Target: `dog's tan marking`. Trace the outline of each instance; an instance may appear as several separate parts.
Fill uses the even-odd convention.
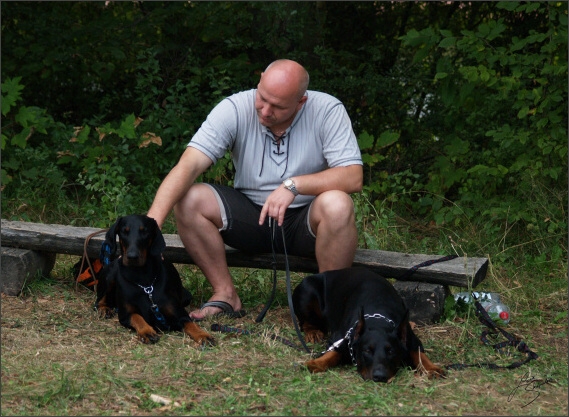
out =
[[[139,340],[146,344],[153,343],[157,342],[160,337],[156,331],[146,322],[142,316],[134,312],[130,317],[130,324],[135,330],[138,336]]]
[[[208,333],[200,327],[194,322],[185,322],[183,326],[184,330],[184,333],[191,337],[195,341],[201,345],[211,345],[209,346],[215,345],[215,339]]]
[[[438,378],[445,378],[446,372],[440,367],[431,362],[424,352],[416,351],[411,351],[410,354],[413,364],[417,371],[421,374],[428,375],[429,379]]]
[[[305,334],[305,340],[310,343],[318,343],[324,340],[324,333],[315,326],[309,323],[305,322],[302,326],[302,329]]]
[[[321,372],[325,372],[330,368],[335,366],[339,364],[341,360],[341,354],[336,351],[329,351],[320,357],[309,361],[305,363],[310,372],[316,373]]]
[[[106,301],[107,296],[106,295],[101,298],[97,304],[97,310],[100,317],[108,319],[113,317],[114,315],[114,310],[108,306],[107,299]]]

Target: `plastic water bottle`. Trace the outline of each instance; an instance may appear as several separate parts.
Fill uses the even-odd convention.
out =
[[[490,303],[480,303],[495,323],[500,324],[508,324],[510,320],[510,311],[508,306],[502,303],[496,302]]]
[[[500,303],[500,294],[493,292],[460,292],[454,295],[455,302],[460,300],[459,299],[468,304],[473,304],[476,298],[480,303],[487,302],[495,302]],[[472,298],[472,295],[474,295],[475,299]]]
[[[461,301],[467,304],[474,304],[475,300],[479,301],[482,306],[488,313],[494,322],[498,324],[508,324],[510,320],[510,312],[509,307],[501,302],[500,295],[494,292],[460,292],[454,295],[455,302]]]

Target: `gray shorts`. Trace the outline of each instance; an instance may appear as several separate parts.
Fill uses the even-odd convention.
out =
[[[242,193],[229,186],[210,184],[205,184],[212,188],[219,204],[223,222],[220,232],[225,244],[233,248],[252,253],[272,253],[272,242],[277,253],[284,253],[281,229],[273,220],[272,225],[276,226],[274,240],[272,230],[269,226],[269,218],[267,217],[263,225],[258,224],[262,207],[252,202]],[[309,257],[315,257],[315,236],[310,228],[309,219],[310,204],[300,207],[287,209],[282,227],[285,237],[287,254]]]

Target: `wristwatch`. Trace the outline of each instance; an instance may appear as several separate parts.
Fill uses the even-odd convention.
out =
[[[283,181],[283,182],[284,187],[286,188],[294,194],[294,196],[297,196],[299,194],[297,190],[294,181],[293,182],[292,178],[288,178]]]

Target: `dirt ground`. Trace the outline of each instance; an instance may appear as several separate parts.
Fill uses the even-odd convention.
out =
[[[95,413],[140,415],[153,414],[200,414],[220,403],[213,394],[222,388],[228,397],[239,391],[242,398],[233,399],[244,408],[241,412],[223,408],[211,413],[276,414],[282,413],[321,414],[310,400],[303,409],[300,400],[289,396],[292,382],[303,385],[303,390],[316,389],[301,370],[302,359],[298,352],[276,341],[215,334],[220,343],[214,354],[206,359],[192,341],[180,335],[164,335],[159,343],[150,348],[142,347],[130,331],[121,327],[116,319],[100,320],[92,309],[94,295],[87,290],[57,283],[52,286],[42,287],[41,292],[31,289],[22,297],[1,296],[2,365],[2,415],[82,415]],[[330,412],[341,415],[386,413],[452,415],[567,415],[567,362],[568,344],[566,323],[549,323],[537,326],[512,324],[509,330],[521,336],[541,358],[513,371],[494,371],[475,369],[451,372],[450,377],[439,383],[434,391],[430,381],[401,378],[384,393],[389,395],[382,400],[395,404],[394,408],[351,409],[349,399]],[[428,353],[442,363],[489,361],[508,364],[514,359],[497,355],[478,341],[479,329],[466,330],[460,322],[418,327],[416,332],[428,349]],[[185,404],[181,409],[168,405],[151,405],[157,399],[148,394],[145,379],[126,384],[112,373],[107,374],[94,368],[100,367],[102,358],[107,366],[127,370],[126,380],[131,381],[139,374],[149,373],[157,375],[152,382],[177,399],[175,404]],[[337,398],[331,391],[338,387],[338,374],[342,376],[342,391],[359,386],[372,396],[372,385],[362,383],[354,371],[341,369],[336,373],[330,373],[330,388],[323,379],[317,398],[327,401]],[[268,311],[265,327],[295,340],[288,308],[278,306]],[[263,387],[256,387],[255,401],[248,397],[259,365],[272,371],[267,375],[272,386],[273,403],[260,403]],[[189,375],[197,376],[184,365],[169,369],[181,361],[199,364],[201,389],[195,390],[191,397],[175,397],[185,390]],[[243,324],[250,327],[258,311],[250,311]],[[408,404],[403,400],[409,396],[404,390],[421,394]],[[210,380],[219,380],[214,391],[203,388]],[[282,364],[287,361],[295,364],[291,371],[281,370]],[[79,390],[72,382],[82,378],[86,387]],[[105,395],[90,386],[111,389]],[[287,387],[276,386],[282,380],[289,381]],[[249,383],[239,380],[249,373]],[[354,399],[362,395],[360,391],[353,391]],[[52,386],[57,380],[58,388]]]

